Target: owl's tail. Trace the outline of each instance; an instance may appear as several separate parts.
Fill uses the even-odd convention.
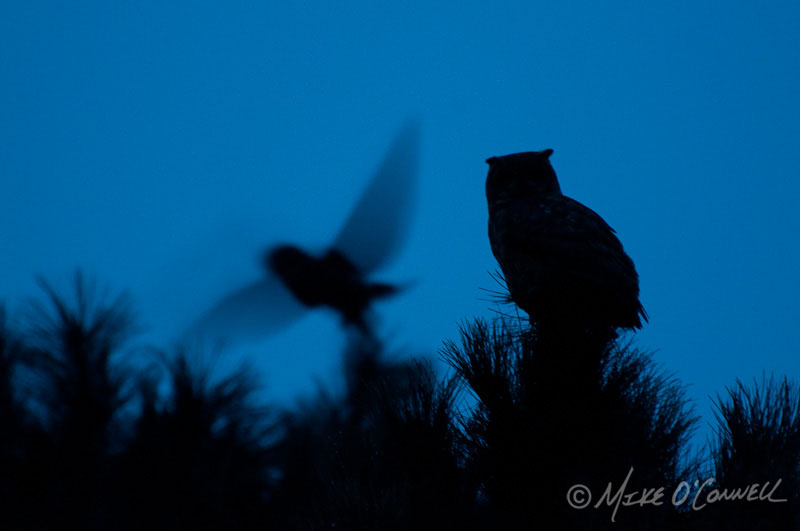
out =
[[[644,321],[645,322],[649,322],[649,316],[641,303],[639,303],[638,310],[638,314]],[[641,325],[638,327],[636,328],[641,328]]]
[[[370,302],[375,299],[383,298],[397,294],[401,290],[398,286],[382,283],[373,283],[365,285],[365,294],[368,301]]]
[[[365,283],[352,292],[346,303],[337,308],[341,313],[345,324],[354,326],[366,335],[371,334],[368,318],[370,307],[375,300],[381,299],[392,296],[401,291],[399,287],[391,284],[381,283]]]

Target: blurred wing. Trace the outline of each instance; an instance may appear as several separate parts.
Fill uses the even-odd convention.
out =
[[[246,286],[224,297],[191,326],[188,332],[189,336],[216,343],[235,344],[262,339],[286,327],[304,313],[304,308],[274,275],[267,275],[261,280]]]
[[[365,274],[389,263],[405,241],[408,231],[416,188],[419,152],[419,124],[415,121],[409,121],[398,133],[378,169],[335,240],[334,247],[350,259]]]

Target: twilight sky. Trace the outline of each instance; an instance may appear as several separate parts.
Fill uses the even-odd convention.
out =
[[[36,293],[35,273],[65,288],[71,272],[80,266],[105,286],[133,294],[150,337],[162,343],[225,291],[258,278],[262,248],[285,240],[319,251],[332,242],[400,126],[411,116],[419,118],[422,134],[416,200],[406,246],[375,278],[409,284],[406,293],[378,305],[381,333],[393,350],[435,354],[444,339],[455,339],[460,320],[492,314],[483,289],[495,286],[488,273],[496,268],[486,233],[487,214],[483,189],[488,156],[549,148],[564,193],[595,209],[615,228],[641,276],[641,299],[652,320],[635,339],[687,385],[701,415],[710,415],[710,396],[740,378],[750,381],[765,372],[798,377],[800,296],[797,204],[800,193],[800,5],[795,2],[570,2],[420,3],[338,2],[25,2],[0,4],[0,296],[12,310]],[[329,378],[345,341],[333,314],[320,310],[230,356],[251,358],[276,396],[287,397]]]

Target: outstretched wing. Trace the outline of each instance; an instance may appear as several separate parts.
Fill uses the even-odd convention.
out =
[[[364,273],[373,271],[389,262],[404,243],[408,230],[416,187],[419,152],[419,123],[410,120],[398,133],[373,177],[335,240],[333,247],[344,254]]]
[[[179,291],[180,314],[193,316],[191,320],[179,324],[182,340],[235,344],[262,339],[267,335],[280,331],[302,315],[304,308],[283,285],[277,276],[259,267],[254,261],[259,255],[253,252],[261,245],[260,231],[253,229],[261,224],[259,219],[247,217],[239,217],[218,222],[208,228],[183,260],[181,266],[174,271],[172,283]]]
[[[260,280],[245,286],[223,297],[192,325],[188,333],[190,338],[197,338],[215,343],[236,344],[247,341],[258,340],[285,327],[303,314],[304,308],[283,285],[279,278],[270,273]]]

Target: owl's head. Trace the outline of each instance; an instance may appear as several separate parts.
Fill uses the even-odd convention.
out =
[[[487,199],[490,203],[496,200],[519,198],[543,194],[560,194],[561,190],[554,170],[549,161],[549,157],[553,152],[552,148],[536,152],[525,152],[496,157],[490,157],[486,161],[489,165],[489,170],[486,182],[486,191]]]

